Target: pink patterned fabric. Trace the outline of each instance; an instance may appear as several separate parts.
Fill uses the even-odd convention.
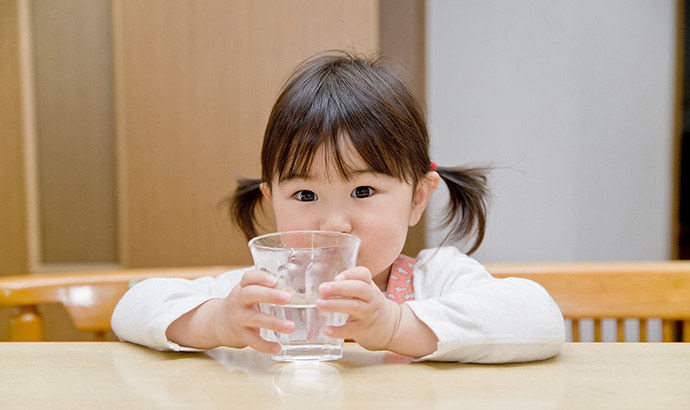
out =
[[[386,293],[386,297],[394,301],[399,304],[402,304],[408,301],[414,300],[413,277],[413,272],[417,259],[409,257],[404,255],[400,255],[393,264],[391,270]]]

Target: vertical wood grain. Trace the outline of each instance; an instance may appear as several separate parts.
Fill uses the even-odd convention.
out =
[[[15,0],[0,1],[0,275],[20,274],[28,272],[28,253],[26,229],[25,177],[23,155],[24,146],[23,141],[20,49],[19,2]]]
[[[33,72],[33,87],[35,91],[35,120],[36,174],[40,247],[40,263],[112,263],[117,261],[117,236],[116,227],[113,110],[112,47],[109,0],[53,0],[55,1],[30,1]]]

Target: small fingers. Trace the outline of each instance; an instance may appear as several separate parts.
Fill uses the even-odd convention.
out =
[[[324,328],[324,335],[331,338],[340,339],[351,339],[351,333],[350,328],[346,325],[341,326],[328,326]]]
[[[360,300],[339,298],[330,298],[328,299],[318,299],[316,302],[316,306],[319,311],[326,312],[337,312],[346,313],[349,315],[357,317],[362,310],[366,307],[366,304]]]
[[[288,320],[284,320],[268,314],[260,312],[259,312],[250,320],[251,324],[251,327],[255,328],[255,331],[249,332],[245,340],[248,346],[253,348],[258,351],[266,353],[278,353],[281,349],[280,343],[270,342],[262,338],[258,329],[260,328],[281,333],[292,333],[295,329],[295,322]]]
[[[281,344],[274,342],[270,342],[260,337],[260,335],[256,333],[247,336],[247,346],[252,348],[260,352],[265,353],[277,353],[281,351]]]
[[[248,270],[242,277],[240,282],[240,286],[244,287],[252,285],[257,285],[272,288],[277,284],[277,278],[265,271],[259,270]]]
[[[294,331],[295,327],[295,322],[288,320],[284,320],[260,311],[256,310],[252,312],[245,312],[233,332],[228,333],[228,335],[234,334],[239,336],[239,340],[243,341],[243,346],[249,346],[263,352],[270,353],[280,351],[280,344],[269,342],[260,337],[260,333],[261,329],[282,333],[290,333]],[[231,347],[235,344],[229,344]]]
[[[261,286],[248,286],[242,287],[238,294],[240,304],[246,306],[254,305],[258,303],[269,303],[282,305],[286,304],[290,301],[292,296],[289,292],[282,290],[277,290]]]
[[[245,325],[252,328],[262,328],[282,333],[291,333],[295,328],[295,324],[293,321],[281,319],[272,315],[258,311],[257,311],[252,316],[248,318]]]
[[[335,279],[336,281],[349,280],[359,280],[368,283],[372,282],[372,274],[367,268],[359,266],[354,268],[348,269],[338,274]]]
[[[370,300],[376,296],[376,294],[380,292],[371,282],[366,282],[359,280],[341,280],[343,281],[328,282],[324,283],[319,286],[319,293],[325,298],[339,297],[350,298],[354,298],[364,300]]]
[[[370,271],[363,267],[351,268],[340,273],[336,276],[334,281],[322,283],[319,287],[319,293],[324,297],[357,297],[366,296],[366,293],[373,283]]]
[[[272,275],[264,271],[254,270],[249,270],[242,277],[239,285],[240,303],[244,305],[251,305],[257,303],[264,303],[287,304],[290,300],[292,296],[290,293],[284,290],[273,289],[277,283],[277,279]]]

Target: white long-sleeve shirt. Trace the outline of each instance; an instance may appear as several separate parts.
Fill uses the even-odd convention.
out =
[[[533,281],[517,278],[498,279],[491,276],[481,264],[451,247],[444,247],[421,251],[413,272],[414,300],[406,302],[418,318],[434,332],[438,339],[437,351],[419,360],[491,363],[521,362],[546,359],[556,355],[565,339],[564,321],[559,308],[543,287]],[[114,311],[111,324],[114,332],[122,340],[144,345],[159,350],[190,351],[197,350],[177,345],[166,338],[166,330],[173,321],[210,299],[226,297],[239,282],[242,276],[250,268],[228,271],[216,277],[207,277],[191,280],[176,278],[151,278],[138,283],[125,294]]]

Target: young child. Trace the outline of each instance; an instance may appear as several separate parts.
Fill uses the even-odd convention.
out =
[[[346,325],[326,328],[330,337],[351,339],[370,350],[385,350],[425,360],[489,363],[529,361],[549,358],[556,355],[565,337],[563,318],[556,304],[541,286],[525,279],[494,279],[481,264],[449,246],[422,251],[415,259],[400,255],[409,228],[418,222],[441,178],[449,188],[450,200],[445,221],[451,227],[451,239],[474,239],[470,253],[478,247],[483,239],[486,211],[486,179],[482,169],[439,167],[430,160],[427,129],[422,109],[397,70],[380,60],[341,52],[320,53],[300,66],[288,81],[273,107],[265,132],[261,158],[262,179],[242,180],[230,200],[232,217],[249,239],[257,235],[254,210],[265,199],[274,211],[278,231],[321,230],[352,233],[362,240],[356,268],[341,272],[335,281],[321,285],[317,308],[323,312],[334,311],[350,314]],[[294,331],[294,324],[259,312],[259,302],[286,304],[291,295],[275,288],[276,278],[250,267],[192,281],[180,279],[148,279],[136,285],[123,297],[112,316],[112,328],[120,339],[162,350],[194,350],[225,346],[240,348],[248,346],[265,353],[280,351],[280,345],[261,339],[260,327],[286,333]]]

